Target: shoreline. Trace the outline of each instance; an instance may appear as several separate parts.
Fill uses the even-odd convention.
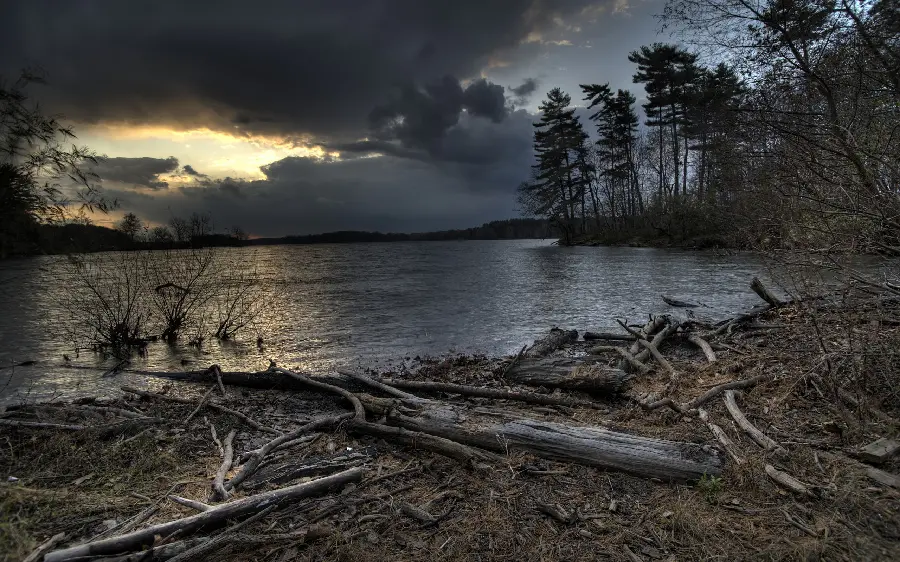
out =
[[[173,495],[209,503],[210,486],[223,461],[209,427],[216,427],[222,443],[233,429],[236,465],[244,468],[277,432],[290,435],[318,418],[348,413],[348,403],[324,388],[339,386],[364,399],[374,429],[346,422],[301,435],[291,449],[275,450],[230,501],[360,467],[359,481],[340,492],[292,503],[229,540],[224,530],[216,560],[266,559],[287,554],[362,559],[418,559],[427,552],[447,559],[508,558],[510,543],[527,558],[593,559],[604,552],[614,557],[628,550],[645,560],[661,558],[694,559],[707,557],[795,559],[815,554],[827,558],[889,560],[899,532],[899,490],[875,478],[898,473],[897,457],[876,463],[858,453],[877,438],[898,439],[900,407],[895,402],[878,403],[874,378],[860,384],[821,370],[816,330],[825,330],[828,341],[840,337],[843,310],[824,301],[815,305],[771,303],[719,325],[695,326],[663,319],[643,328],[663,360],[621,331],[619,340],[572,341],[571,332],[559,329],[543,340],[541,354],[503,358],[460,356],[423,362],[415,373],[368,373],[387,387],[378,388],[351,375],[314,377],[320,389],[279,369],[264,371],[298,383],[289,390],[249,389],[234,375],[222,376],[224,395],[213,369],[195,372],[196,384],[171,383],[160,399],[134,388],[119,399],[6,410],[0,419],[104,427],[102,437],[97,430],[7,426],[12,454],[3,458],[3,470],[19,480],[0,486],[0,506],[20,517],[0,535],[0,549],[21,557],[49,537],[65,531],[67,544],[197,514],[176,502]],[[404,441],[391,427],[428,411],[432,404],[463,413],[456,423],[472,432],[481,424],[522,417],[565,426],[592,427],[647,439],[693,444],[720,461],[720,474],[673,481],[598,467],[507,446],[484,442],[467,461],[467,449],[441,450],[442,442]],[[557,387],[527,384],[527,376],[540,363],[546,378],[548,362],[564,368]],[[733,404],[775,447],[759,446],[730,413]],[[621,389],[601,388],[613,371],[629,375]],[[204,544],[186,534],[167,548],[189,549]],[[746,380],[741,398],[720,387]],[[626,354],[649,371],[623,369]],[[898,328],[881,324],[878,337],[894,336]],[[688,340],[706,333],[710,351]],[[713,391],[717,392],[697,408],[689,406]],[[549,404],[522,402],[533,394]],[[484,396],[459,394],[466,386]],[[594,384],[590,393],[571,384]],[[415,401],[390,395],[411,392]],[[245,469],[225,470],[228,479]],[[419,431],[434,427],[419,421]]]

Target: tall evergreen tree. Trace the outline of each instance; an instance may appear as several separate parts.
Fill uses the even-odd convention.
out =
[[[558,88],[553,88],[539,107],[541,118],[535,125],[534,146],[536,161],[533,167],[532,180],[521,185],[519,189],[521,202],[526,211],[532,214],[545,216],[559,225],[564,234],[564,242],[571,242],[574,233],[579,204],[584,218],[584,189],[589,178],[583,149],[587,138],[579,119],[574,114],[574,108],[570,107],[571,97]]]

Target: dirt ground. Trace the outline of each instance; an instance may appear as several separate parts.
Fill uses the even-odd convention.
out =
[[[732,350],[720,351],[717,363],[707,363],[698,349],[676,339],[661,349],[678,373],[674,391],[663,368],[634,378],[625,396],[595,399],[606,408],[537,407],[521,403],[443,395],[439,398],[476,408],[489,405],[535,418],[718,446],[715,437],[694,412],[684,416],[666,407],[646,412],[635,401],[650,394],[661,398],[668,387],[676,400],[686,401],[723,382],[765,374],[768,379],[740,393],[739,405],[750,420],[788,452],[783,458],[763,451],[734,424],[720,395],[704,406],[734,442],[745,462],[739,465],[725,455],[723,475],[688,484],[675,484],[509,452],[503,462],[466,465],[439,455],[335,428],[294,449],[280,460],[313,460],[355,451],[363,455],[364,479],[332,494],[287,505],[248,527],[209,557],[218,560],[626,560],[900,560],[900,491],[867,477],[869,466],[855,456],[860,447],[882,437],[897,439],[900,432],[899,333],[883,309],[857,308],[831,312],[786,306],[721,339]],[[170,494],[208,502],[210,483],[222,459],[206,422],[216,427],[219,438],[235,428],[237,454],[259,447],[273,437],[252,429],[236,418],[204,407],[188,424],[183,423],[195,406],[125,395],[120,400],[92,404],[126,409],[163,420],[154,426],[109,432],[2,427],[0,443],[0,560],[20,560],[51,535],[66,532],[66,544],[118,533],[134,517],[158,507],[142,526],[196,513],[167,499]],[[231,388],[217,401],[285,433],[320,415],[348,410],[339,398],[320,394]],[[424,360],[415,371],[386,375],[503,388],[504,360],[481,357],[448,357]],[[28,405],[6,411],[0,417],[64,423],[109,423],[114,415],[67,405]],[[807,484],[812,493],[800,496],[777,485],[763,469],[769,463]],[[167,394],[196,399],[206,388],[172,384]],[[435,519],[426,523],[408,515],[405,505],[417,506]],[[891,474],[900,473],[900,455],[877,467]],[[591,346],[580,342],[559,353],[576,354]],[[239,497],[277,486],[237,492]]]

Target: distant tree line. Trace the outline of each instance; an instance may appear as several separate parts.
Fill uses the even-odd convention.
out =
[[[317,234],[276,238],[263,238],[251,240],[250,244],[306,244],[331,243],[376,242],[417,241],[485,240],[518,239],[538,239],[559,237],[559,233],[544,219],[523,218],[493,221],[474,228],[416,233],[389,233],[358,231],[341,231]]]
[[[745,247],[814,247],[900,253],[900,98],[900,4],[895,0],[765,0],[756,4],[737,0],[669,0],[663,18],[667,28],[678,30],[686,44],[703,48],[704,56],[679,45],[658,43],[640,48],[627,57],[637,66],[633,81],[644,86],[645,127],[639,127],[635,94],[597,82],[580,86],[591,124],[581,123],[569,95],[554,87],[540,106],[541,115],[534,132],[535,161],[530,180],[519,185],[519,200],[526,214],[548,218],[560,231],[564,244],[588,240],[619,242],[635,239]],[[594,126],[597,140],[591,140],[585,127]]]

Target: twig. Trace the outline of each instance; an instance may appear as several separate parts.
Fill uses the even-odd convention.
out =
[[[728,390],[746,388],[754,385],[769,377],[765,375],[760,375],[755,377],[723,383],[716,386],[710,389],[702,395],[688,402],[678,404],[672,398],[666,398],[650,403],[643,402],[638,400],[639,405],[645,410],[652,410],[667,406],[679,413],[686,413],[704,404],[721,393]]]
[[[211,386],[209,389],[201,398],[195,409],[191,412],[185,420],[184,423],[185,424],[189,423],[192,418],[196,415],[203,406],[205,401],[209,398],[215,387]]]
[[[342,370],[338,370],[339,374],[353,379],[363,383],[369,386],[380,390],[391,396],[398,398],[412,400],[421,400],[420,398],[410,393],[405,392],[386,383],[372,378],[365,375],[349,371]]]
[[[785,472],[777,470],[770,464],[765,464],[765,473],[773,480],[779,484],[793,492],[803,495],[813,495],[807,486],[789,474]]]
[[[224,479],[226,475],[231,468],[233,460],[233,442],[237,432],[233,428],[228,434],[224,442],[223,461],[216,473],[212,486],[213,490],[213,498],[218,501],[223,501],[227,499],[229,495],[224,486]]]
[[[169,560],[169,562],[184,562],[201,559],[206,555],[230,540],[232,535],[244,527],[249,525],[263,518],[276,509],[277,505],[271,505],[243,521],[232,526],[213,538],[190,549],[185,551]]]
[[[738,453],[736,446],[732,440],[728,436],[721,427],[711,422],[709,419],[708,413],[702,408],[698,408],[698,414],[700,418],[708,427],[713,434],[722,445],[726,451],[738,465],[743,464],[744,460]]]
[[[353,417],[353,414],[343,414],[343,415],[319,418],[290,433],[282,435],[275,439],[267,443],[261,448],[247,461],[236,475],[224,484],[225,490],[230,490],[239,485],[256,471],[264,457],[278,446],[293,440],[305,434],[320,428],[337,424]]]
[[[64,424],[44,422],[36,422],[4,419],[0,419],[0,425],[16,427],[51,429],[74,431],[79,431],[87,429],[89,426],[74,424]]]
[[[499,378],[504,379],[509,374],[527,350],[528,345],[524,345],[514,358],[510,362],[505,368],[501,374]]]
[[[208,419],[204,416],[204,421],[209,427],[211,432],[211,436],[214,443],[217,447],[220,456],[224,456],[224,448],[222,443],[218,436],[214,425],[208,421]]]
[[[38,562],[43,560],[45,554],[54,548],[54,547],[65,539],[66,535],[65,533],[58,533],[40,545],[27,556],[22,562]]]
[[[213,508],[213,506],[207,504],[199,501],[175,495],[169,495],[168,498],[174,502],[193,509],[199,512],[206,512]]]
[[[529,392],[514,391],[438,382],[426,381],[412,381],[393,379],[381,379],[384,383],[401,388],[458,394],[468,396],[509,400],[544,405],[557,405],[590,407],[600,409],[605,407],[591,401],[561,396],[553,396]]]
[[[246,415],[240,412],[224,406],[218,403],[210,401],[205,404],[205,406],[224,413],[230,414],[240,419],[250,426],[260,431],[279,435],[282,433],[273,428],[261,425]],[[151,398],[183,404],[194,404],[191,400],[147,391],[128,386],[121,386],[122,391],[147,398]]]
[[[591,348],[590,353],[596,353],[602,351],[612,351],[616,352],[633,367],[642,373],[646,373],[652,370],[651,368],[645,364],[635,359],[635,358],[628,350],[623,347],[617,346],[596,346]]]

